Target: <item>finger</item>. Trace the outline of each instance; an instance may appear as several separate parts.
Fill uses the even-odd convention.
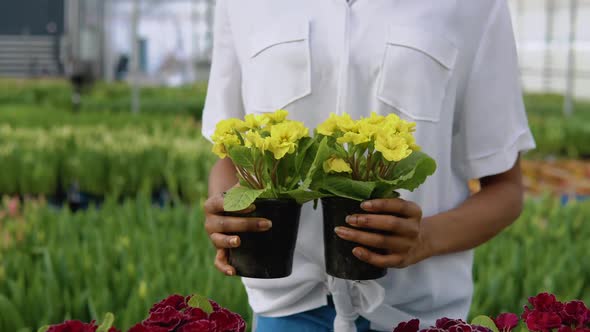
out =
[[[210,197],[206,200],[204,205],[204,209],[207,213],[212,214],[219,214],[225,211],[223,206],[224,198],[223,194]],[[243,210],[237,211],[232,211],[232,213],[242,214],[249,213],[253,212],[255,210],[255,206],[253,204]]]
[[[208,218],[205,225],[206,230],[209,234],[216,233],[229,233],[252,232],[261,232],[269,230],[272,226],[272,222],[270,220],[262,218],[249,218],[213,215]]]
[[[391,252],[400,253],[405,253],[412,247],[413,241],[409,239],[401,237],[367,232],[344,227],[336,227],[335,232],[340,238],[366,246],[377,248],[386,249]]]
[[[218,214],[216,213],[224,212],[223,205],[223,194],[218,195],[212,196],[207,199],[204,204],[204,208],[205,212],[213,214]]]
[[[361,208],[369,212],[374,212],[394,214],[400,216],[420,219],[422,216],[422,210],[418,205],[413,202],[404,200],[402,199],[397,198],[393,199],[378,199],[365,201],[361,203]]]
[[[419,223],[414,220],[416,219],[407,219],[389,215],[359,214],[347,216],[346,222],[353,227],[381,230],[404,236],[413,237],[417,236],[419,232]]]
[[[233,236],[227,235],[220,233],[213,233],[210,235],[210,239],[214,246],[219,249],[235,248],[240,246],[241,242],[239,236]]]
[[[225,249],[218,249],[216,254],[215,261],[215,267],[221,272],[229,276],[233,276],[237,274],[236,273],[235,268],[230,265],[229,265],[228,261],[227,252]]]
[[[382,268],[401,268],[405,267],[404,262],[405,255],[401,254],[392,254],[382,255],[374,252],[362,247],[357,247],[352,250],[355,257],[356,257],[360,260],[377,267]]]

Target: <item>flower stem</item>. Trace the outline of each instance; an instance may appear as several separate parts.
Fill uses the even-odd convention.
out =
[[[367,161],[367,165],[365,175],[365,181],[367,181],[370,179],[371,171],[372,171],[374,166],[373,163],[374,162],[373,157],[374,151],[368,151]]]
[[[385,174],[384,174],[383,178],[387,179],[395,169],[398,164],[398,162],[390,162],[387,166],[385,170]]]
[[[258,188],[259,185],[246,170],[241,167],[236,165],[236,169],[237,173],[240,178],[241,179],[246,182],[253,188]]]
[[[272,168],[271,175],[271,179],[273,183],[273,187],[276,188],[278,188],[278,182],[277,175],[278,169],[280,162],[280,160],[276,160],[274,163],[273,170]]]

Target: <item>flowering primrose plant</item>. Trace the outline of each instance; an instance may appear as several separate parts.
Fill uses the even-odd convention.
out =
[[[359,200],[398,197],[396,190],[401,189],[414,190],[436,171],[436,162],[421,150],[414,140],[415,123],[406,121],[393,114],[382,116],[372,112],[370,117],[354,120],[347,114],[339,115],[331,114],[329,118],[316,128],[316,138],[317,144],[316,161],[322,161],[321,170],[306,180],[305,185],[324,196],[336,196]]]
[[[215,134],[211,137],[214,143],[213,152],[221,158],[229,157],[235,165],[240,184],[227,192],[224,199],[224,210],[229,211],[236,211],[245,209],[258,198],[293,199],[301,204],[307,201],[318,198],[316,194],[300,187],[312,164],[314,140],[309,137],[309,130],[302,122],[287,120],[288,112],[284,110],[279,110],[273,113],[257,115],[252,114],[246,115],[244,120],[233,118],[221,121],[217,124]]]

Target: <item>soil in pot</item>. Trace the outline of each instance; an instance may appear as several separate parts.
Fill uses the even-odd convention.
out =
[[[339,226],[352,227],[345,222],[346,216],[354,214],[366,214],[367,212],[361,209],[359,201],[338,197],[322,198],[323,217],[324,223],[324,247],[326,270],[329,275],[342,279],[355,280],[369,280],[381,278],[386,275],[388,269],[382,269],[361,261],[352,254],[352,250],[360,244],[342,239],[335,234],[334,229]],[[378,253],[385,253],[382,249],[368,247],[368,249]],[[377,230],[359,228],[368,232],[379,233]]]
[[[241,247],[229,249],[229,263],[236,269],[237,275],[244,277],[269,279],[274,278],[281,278],[289,276],[292,272],[293,258],[299,225],[301,206],[296,201],[287,199],[259,199],[255,201],[256,210],[251,213],[245,214],[226,213],[226,215],[246,217],[256,217],[270,219],[273,225],[270,230],[263,232],[251,232],[235,234],[241,238]]]

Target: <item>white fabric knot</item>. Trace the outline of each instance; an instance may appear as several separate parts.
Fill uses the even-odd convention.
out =
[[[334,332],[357,332],[355,321],[361,315],[369,313],[375,310],[384,302],[385,290],[380,284],[373,280],[367,281],[356,281],[346,280],[328,276],[327,281],[327,287],[332,296],[336,312],[336,316],[334,322]]]

